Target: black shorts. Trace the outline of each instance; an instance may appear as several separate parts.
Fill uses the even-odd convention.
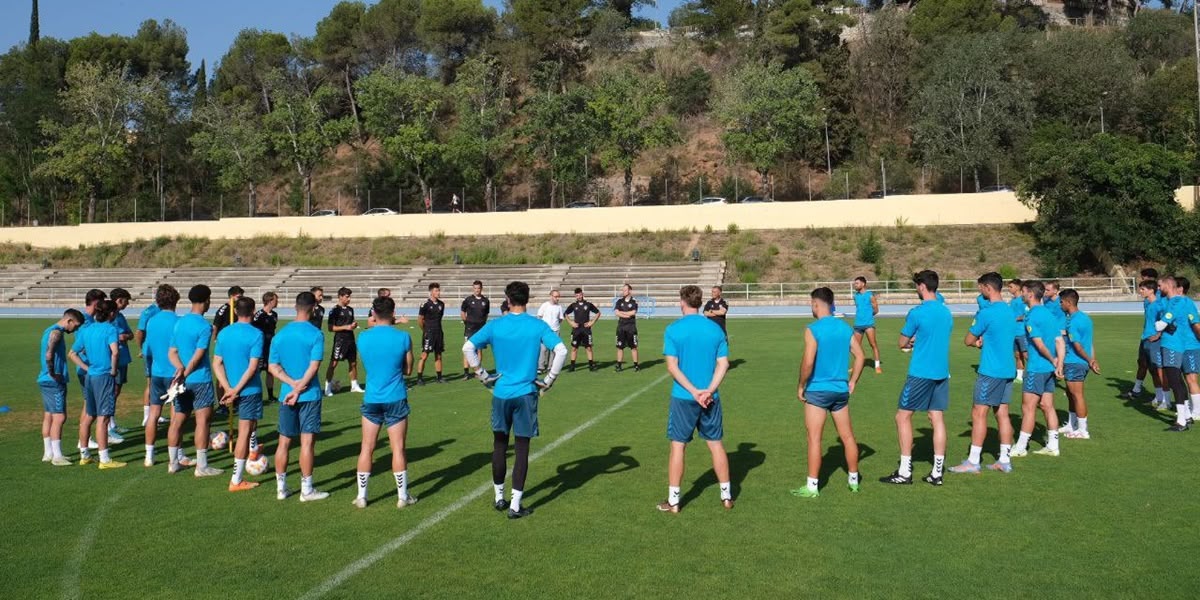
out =
[[[355,338],[351,335],[347,336],[335,336],[331,357],[332,361],[349,361],[354,362],[357,358],[357,351]]]
[[[262,355],[259,362],[260,369],[265,372],[268,371],[271,343],[273,336],[264,336],[263,341]]]
[[[422,343],[422,352],[427,353],[442,354],[444,351],[444,336],[443,331],[439,330],[425,330]]]
[[[484,327],[485,323],[464,323],[464,338],[468,339]]]
[[[636,325],[625,325],[618,327],[616,335],[616,347],[619,349],[629,348],[634,349],[638,348],[638,333]]]
[[[572,347],[578,348],[579,347],[591,348],[593,346],[592,331],[591,329],[583,326],[579,326],[572,330],[572,337],[571,341]]]

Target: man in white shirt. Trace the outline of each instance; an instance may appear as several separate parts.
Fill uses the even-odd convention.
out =
[[[542,304],[537,311],[537,317],[546,323],[555,334],[559,334],[561,323],[565,317],[565,309],[560,303],[560,292],[557,290],[552,290],[550,294],[550,299]],[[542,347],[539,361],[539,371],[546,371],[549,367],[549,362],[550,354],[547,348]]]

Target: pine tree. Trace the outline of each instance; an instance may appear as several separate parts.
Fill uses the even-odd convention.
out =
[[[195,75],[195,90],[193,98],[193,108],[199,108],[203,106],[207,103],[208,80],[205,60],[202,59],[199,67]]]
[[[40,28],[39,19],[38,0],[32,0],[32,7],[30,23],[29,46],[36,47],[40,38]]]

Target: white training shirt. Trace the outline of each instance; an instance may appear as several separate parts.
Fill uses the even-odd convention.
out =
[[[550,301],[545,301],[539,308],[536,315],[547,324],[556,334],[560,329],[561,322],[565,317],[565,308],[560,304],[555,304]]]

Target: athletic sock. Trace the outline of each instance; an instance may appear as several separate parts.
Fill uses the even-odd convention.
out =
[[[361,499],[365,501],[367,497],[368,482],[370,473],[368,472],[357,471],[357,498]]]
[[[402,501],[408,499],[408,488],[407,471],[393,472],[397,488],[398,498]]]
[[[1023,431],[1019,433],[1018,441],[1015,446],[1019,450],[1023,450],[1027,449],[1029,442],[1031,438],[1031,433],[1027,433]]]
[[[1056,430],[1048,431],[1046,448],[1049,450],[1059,450],[1059,434]]]
[[[719,484],[721,500],[732,500],[731,486],[730,482],[726,481]]]
[[[807,477],[806,482],[806,486],[809,491],[817,492],[819,488],[819,482],[818,478],[811,477]]]
[[[51,440],[51,452],[53,458],[63,458],[62,448],[61,444],[61,440]]]
[[[1190,394],[1190,404],[1191,402],[1190,410],[1194,418],[1195,414],[1200,414],[1200,394]]]
[[[678,506],[680,502],[681,496],[681,488],[679,487],[669,486],[668,491],[668,504],[672,506]]]
[[[277,492],[282,492],[286,490],[286,473],[276,473]]]
[[[246,459],[239,459],[235,459],[235,466],[231,481],[232,484],[240,484],[243,480],[243,475],[246,463]]]
[[[110,458],[109,450],[107,448],[99,450],[100,462],[103,463],[107,463],[111,461],[111,456]]]
[[[1017,371],[1017,375],[1016,377],[1018,380],[1023,379],[1024,371],[1024,369],[1018,369]]]
[[[1069,418],[1068,425],[1071,430],[1075,430],[1077,427],[1077,414],[1074,412],[1069,412]]]
[[[250,431],[249,438],[249,449],[252,454],[258,452],[259,446],[256,429]]]
[[[46,458],[51,457],[51,437],[43,437],[43,441],[44,451],[43,457]]]
[[[1011,444],[1000,444],[1000,454],[998,460],[999,463],[1010,463]]]
[[[1176,412],[1176,423],[1181,426],[1185,426],[1187,423],[1187,404],[1175,404]]]
[[[147,404],[147,406],[143,406],[143,415],[142,426],[145,426],[149,419],[150,412],[150,408]]]
[[[301,489],[303,495],[307,495],[311,494],[315,491],[313,485],[312,476],[302,476],[302,482]]]
[[[1168,404],[1167,399],[1167,390],[1164,388],[1157,388],[1155,401],[1160,404]]]
[[[1076,430],[1083,433],[1088,433],[1087,418],[1085,417],[1078,417],[1078,426]]]
[[[153,444],[144,445],[145,453],[145,461],[152,462],[154,458],[154,454],[155,448]]]
[[[1142,380],[1137,380],[1139,381],[1135,381],[1132,390],[1132,394],[1138,394],[1142,392],[1144,388]]]
[[[936,478],[938,477],[942,477],[943,473],[945,459],[944,455],[935,455],[931,475]]]
[[[180,447],[168,447],[168,451],[169,461],[173,464],[178,464],[180,461]]]
[[[971,444],[969,453],[968,462],[974,465],[979,465],[981,460],[981,456],[982,446],[972,445]]]
[[[858,485],[860,482],[860,476],[858,472],[850,472],[848,475],[848,483],[851,485]]]
[[[901,455],[900,460],[900,464],[898,470],[899,474],[904,477],[911,477],[912,473],[912,459],[911,455]]]
[[[90,453],[89,449],[85,446],[79,447],[78,448],[79,453],[81,458],[90,458]]]
[[[208,467],[207,458],[207,449],[203,449],[197,448],[196,451],[197,460],[196,464],[198,469],[204,469]]]
[[[438,379],[442,379],[443,378],[443,374],[441,371],[437,371],[436,374],[436,375]]]
[[[523,490],[517,490],[513,489],[511,497],[510,510],[520,512],[520,505],[523,495]]]
[[[504,498],[504,483],[494,484],[494,502],[501,502]]]

